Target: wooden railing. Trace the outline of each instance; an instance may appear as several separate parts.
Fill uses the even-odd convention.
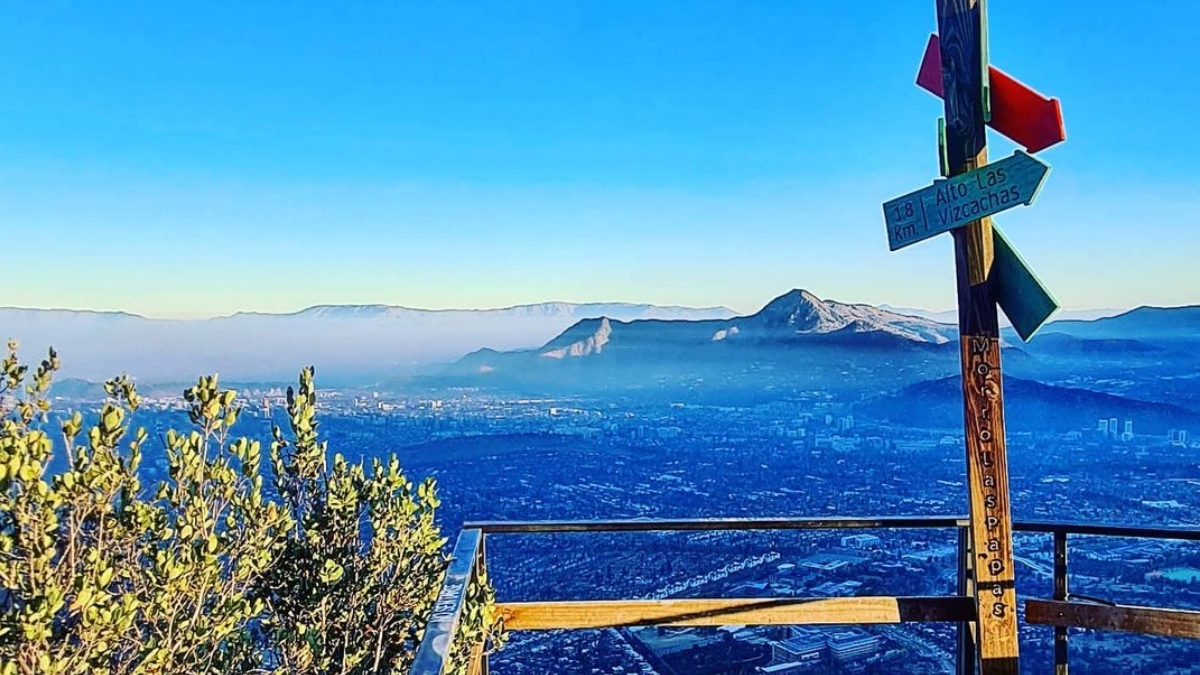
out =
[[[970,592],[969,520],[964,517],[889,517],[881,518],[809,518],[495,522],[476,522],[463,525],[443,586],[415,660],[412,675],[443,675],[446,671],[470,582],[485,561],[486,535],[516,534],[873,529],[956,529],[958,534],[957,596],[879,596],[823,598],[702,598],[637,600],[497,602],[507,630],[516,631],[662,626],[885,624],[924,622],[953,622],[958,624],[957,673],[964,675],[975,672],[975,649],[970,628],[975,620],[975,601]],[[1200,612],[1117,604],[1068,593],[1068,535],[1200,541],[1200,529],[1146,528],[1065,523],[1015,522],[1015,531],[1051,534],[1054,542],[1054,598],[1025,600],[1026,622],[1055,627],[1055,675],[1067,675],[1069,628],[1124,631],[1181,638],[1200,638]],[[469,673],[487,674],[488,666],[484,645],[472,645]]]
[[[1049,533],[1053,536],[1054,552],[1054,585],[1053,600],[1029,598],[1025,603],[1027,623],[1055,626],[1055,675],[1067,675],[1069,666],[1069,628],[1122,631],[1181,638],[1200,638],[1200,612],[1178,609],[1167,609],[1116,604],[1093,598],[1072,595],[1069,591],[1068,535],[1164,539],[1200,541],[1200,529],[1187,529],[1108,526],[1088,524],[1068,524],[1032,522],[1013,524],[1018,531]]]

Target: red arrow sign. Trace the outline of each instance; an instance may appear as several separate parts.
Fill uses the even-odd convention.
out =
[[[1034,153],[1065,140],[1065,130],[1059,100],[1045,97],[996,68],[989,66],[989,73],[991,97],[991,127],[1026,148],[1027,152]],[[943,93],[943,88],[939,39],[936,34],[931,36],[927,45],[917,78],[918,85],[940,97]]]

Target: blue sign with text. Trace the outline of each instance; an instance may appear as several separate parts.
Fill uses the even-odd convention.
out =
[[[1023,204],[1028,205],[1033,202],[1049,171],[1049,166],[1019,150],[1010,157],[949,179],[939,179],[930,186],[883,204],[890,250],[898,249]]]

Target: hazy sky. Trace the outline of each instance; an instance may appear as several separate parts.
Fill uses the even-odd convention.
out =
[[[949,235],[889,254],[880,203],[929,183],[937,171],[934,128],[942,103],[912,84],[922,49],[935,24],[933,1],[451,2],[447,1],[131,2],[33,0],[6,3],[0,39],[0,305],[128,310],[154,316],[206,316],[242,310],[287,311],[322,303],[384,303],[423,307],[491,307],[548,300],[724,305],[747,312],[794,286],[840,300],[945,308],[953,305],[953,265]],[[1035,206],[1006,213],[996,220],[1065,308],[1200,303],[1200,90],[1190,79],[1200,38],[1200,3],[1184,0],[1137,3],[1006,0],[988,4],[992,64],[1062,101],[1069,141],[1041,154],[1054,168]],[[1010,154],[1013,146],[992,133],[992,158]]]

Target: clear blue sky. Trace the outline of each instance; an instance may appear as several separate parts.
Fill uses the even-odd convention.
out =
[[[879,204],[930,182],[936,172],[935,123],[942,104],[912,84],[924,41],[935,28],[933,0],[894,2],[598,2],[149,2],[39,0],[6,3],[0,39],[0,305],[119,309],[157,316],[208,316],[241,310],[288,311],[319,303],[384,303],[423,307],[491,307],[546,300],[619,300],[726,306],[749,311],[793,286],[841,300],[946,308],[953,305],[953,264],[948,236],[889,254]],[[1200,88],[1192,81],[1200,35],[1200,4],[1189,0],[1119,3],[1006,0],[989,4],[991,62],[1063,103],[1069,141],[1042,154],[1054,168],[1036,206],[1003,214],[997,222],[1066,308],[1200,303]],[[1013,148],[993,133],[993,158]]]

